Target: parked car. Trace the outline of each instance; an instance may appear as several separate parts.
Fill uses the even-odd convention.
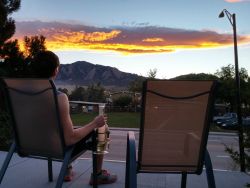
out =
[[[238,122],[237,118],[230,118],[232,119],[227,119],[223,121],[220,125],[221,128],[226,129],[232,129],[233,130],[238,128]]]
[[[250,116],[245,117],[247,118],[243,118],[243,120],[242,124],[247,127],[250,128]]]
[[[220,127],[226,129],[237,129],[238,127],[238,121],[237,117],[235,120],[235,118],[231,118],[231,119],[226,120],[222,123]],[[249,116],[245,118],[242,118],[242,125],[245,127],[250,128],[250,116]]]
[[[217,116],[213,118],[214,122],[219,126],[222,126],[222,124],[228,122],[229,124],[229,122],[233,123],[235,120],[237,123],[237,114],[235,113],[227,113],[222,116]]]

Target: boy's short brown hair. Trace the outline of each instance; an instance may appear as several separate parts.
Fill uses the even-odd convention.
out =
[[[35,56],[31,66],[32,68],[33,73],[35,77],[42,78],[48,78],[52,77],[56,69],[60,64],[59,59],[57,55],[51,51],[41,51]]]

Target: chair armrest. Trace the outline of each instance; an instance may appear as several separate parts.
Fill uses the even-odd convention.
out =
[[[137,184],[136,171],[137,162],[136,164],[136,150],[135,137],[134,132],[130,131],[129,131],[127,135],[127,145],[126,162],[126,173],[125,182],[126,188],[136,188]]]

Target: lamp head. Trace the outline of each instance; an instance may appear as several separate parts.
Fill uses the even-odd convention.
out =
[[[224,16],[224,10],[219,14],[219,18],[225,17]]]

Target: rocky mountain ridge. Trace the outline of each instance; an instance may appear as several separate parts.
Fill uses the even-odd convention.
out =
[[[137,75],[120,71],[116,68],[113,67],[94,64],[84,61],[78,61],[71,64],[61,64],[60,67],[59,73],[55,81],[57,85],[72,85],[87,86],[91,84],[94,84],[99,83],[103,86],[110,87],[108,86],[119,87],[127,87],[129,83],[139,77],[141,77]]]

